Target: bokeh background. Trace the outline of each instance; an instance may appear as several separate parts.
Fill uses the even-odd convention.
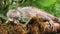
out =
[[[33,6],[43,10],[46,11],[51,14],[59,18],[60,18],[60,0],[18,0],[18,2],[17,2],[14,0],[0,0],[0,22],[5,22],[7,19],[6,14],[8,11],[9,10],[17,6],[18,4],[19,7],[28,6]],[[17,5],[16,6],[16,4],[17,4]]]

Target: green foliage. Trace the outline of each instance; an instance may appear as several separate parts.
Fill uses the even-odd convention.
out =
[[[7,20],[6,14],[9,9],[9,7],[11,2],[8,0],[1,0],[0,7],[0,19],[3,23],[4,22]]]
[[[48,7],[49,8],[45,10],[47,10],[49,11],[46,11],[54,15],[55,16],[60,18],[60,1],[58,0],[59,1],[55,1],[57,2],[52,5]],[[50,10],[48,10],[48,9],[49,9]]]
[[[32,6],[36,7],[40,9],[42,9],[46,11],[51,14],[60,18],[60,0],[21,0],[17,2],[19,3],[14,2],[16,1],[10,0],[0,0],[0,20],[4,22],[7,20],[6,15],[7,11],[17,6],[17,5],[21,7],[26,6]]]
[[[46,7],[52,5],[53,4],[58,0],[35,0],[34,3],[34,4],[39,6],[40,7],[41,6]]]

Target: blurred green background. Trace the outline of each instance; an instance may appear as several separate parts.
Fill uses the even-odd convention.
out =
[[[0,20],[1,22],[5,22],[7,19],[6,15],[7,11],[17,6],[18,4],[19,7],[28,6],[33,6],[46,11],[51,14],[59,18],[60,18],[60,0],[19,0],[18,3],[14,0],[0,0]],[[17,5],[16,6],[16,4],[17,4]]]

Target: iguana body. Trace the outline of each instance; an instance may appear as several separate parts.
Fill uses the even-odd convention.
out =
[[[28,24],[29,22],[32,18],[33,17],[35,16],[36,18],[36,16],[48,19],[51,23],[50,24],[54,21],[51,21],[55,19],[55,16],[52,15],[46,12],[34,7],[29,6],[27,7],[23,7],[19,8],[19,7],[10,11],[8,11],[7,16],[8,18],[12,20],[15,19],[20,20],[24,22],[26,23],[24,24]]]

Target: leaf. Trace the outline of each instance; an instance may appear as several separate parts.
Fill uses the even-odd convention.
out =
[[[60,4],[58,3],[55,4],[55,9],[60,11]]]
[[[7,20],[7,17],[2,14],[0,14],[0,18]]]

